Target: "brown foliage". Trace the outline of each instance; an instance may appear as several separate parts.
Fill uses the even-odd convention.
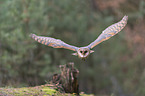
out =
[[[129,48],[134,48],[134,52],[133,55],[136,56],[137,54],[141,54],[141,55],[145,56],[145,32],[144,34],[145,30],[144,32],[145,28],[145,20],[139,19],[133,24],[133,27],[128,26],[126,29],[126,40],[129,42],[127,43]]]
[[[125,2],[127,0],[95,0],[95,2],[97,6],[100,10],[104,10],[110,8],[116,8],[120,7],[120,4]]]

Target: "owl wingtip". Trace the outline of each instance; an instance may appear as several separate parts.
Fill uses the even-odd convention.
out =
[[[31,33],[29,36],[32,38],[37,35]]]
[[[122,18],[128,20],[128,16],[126,15]]]

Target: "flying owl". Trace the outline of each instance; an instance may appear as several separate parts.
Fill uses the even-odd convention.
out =
[[[72,54],[73,55],[78,56],[80,58],[85,60],[90,54],[91,53],[95,52],[92,50],[90,50],[100,43],[106,40],[107,40],[119,32],[126,26],[128,18],[128,16],[124,16],[121,21],[118,22],[110,26],[103,31],[96,40],[91,43],[87,46],[83,47],[78,47],[70,45],[64,42],[59,39],[57,39],[49,37],[38,36],[34,34],[29,35],[32,37],[30,38],[32,38],[36,41],[42,44],[53,47],[54,48],[63,48],[71,50],[77,52]]]

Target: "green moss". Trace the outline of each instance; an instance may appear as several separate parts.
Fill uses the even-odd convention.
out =
[[[53,89],[51,89],[48,87],[43,87],[42,91],[49,95],[53,95],[53,94],[57,93],[57,91]]]
[[[48,95],[53,96],[51,95],[58,96],[76,96],[76,94],[62,93],[58,92],[60,91],[54,90],[57,88],[51,85],[41,85],[43,86],[30,87],[16,88],[0,88],[1,92],[0,90],[0,96],[7,96],[5,95],[10,96],[50,96]],[[93,96],[95,95],[80,94],[82,96]]]

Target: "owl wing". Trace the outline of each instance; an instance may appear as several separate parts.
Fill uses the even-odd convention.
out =
[[[77,51],[78,47],[77,47],[67,44],[64,42],[58,39],[53,38],[49,37],[38,36],[34,34],[30,34],[30,37],[34,39],[36,41],[42,44],[53,47],[54,48],[63,48],[75,51]]]
[[[91,49],[100,43],[106,40],[107,40],[119,32],[126,26],[128,18],[128,16],[124,16],[122,20],[110,26],[103,31],[96,40],[87,46],[87,47]]]

